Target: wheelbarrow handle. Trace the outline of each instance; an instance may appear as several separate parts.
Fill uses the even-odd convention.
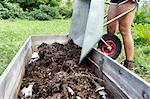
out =
[[[137,4],[134,4],[136,5],[132,8],[123,13],[112,19],[105,23],[104,26],[108,25],[109,24],[114,21],[115,21],[125,15],[133,11],[137,6]]]

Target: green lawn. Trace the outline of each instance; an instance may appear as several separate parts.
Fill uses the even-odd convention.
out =
[[[22,45],[27,38],[31,35],[35,35],[52,34],[62,34],[67,33],[69,32],[70,24],[70,20],[61,20],[43,21],[37,21],[19,20],[0,20],[0,75],[3,72],[9,63],[15,55],[16,53]]]
[[[20,20],[1,20],[0,23],[0,74],[3,72],[16,53],[22,45],[27,38],[31,35],[35,35],[52,34],[64,34],[69,32],[70,26],[70,19],[68,20],[61,20],[43,21],[38,21]],[[142,32],[138,32],[141,30],[136,31],[138,30],[135,28],[132,29],[135,42],[135,61],[136,67],[135,65],[134,71],[140,75],[142,77],[149,82],[150,82],[150,40],[142,39],[140,38],[144,35],[146,35],[144,33],[148,33],[149,36],[149,33],[150,25],[147,25],[147,26],[143,33],[141,36],[139,34]],[[123,60],[124,60],[124,51],[122,48],[122,52],[117,61],[120,62]],[[121,35],[119,34],[118,34],[119,36]],[[142,27],[137,27],[140,28]]]
[[[135,64],[134,71],[136,73],[147,81],[150,82],[150,41],[145,41],[145,44],[137,45],[135,45],[135,50],[134,48],[135,52],[134,59]],[[124,48],[122,48],[122,52],[121,53],[117,59],[117,60],[119,63],[123,60],[125,59],[124,50]]]
[[[143,78],[149,82],[150,82],[150,24],[146,24],[142,25],[138,24],[133,24],[132,31],[132,33],[134,41],[135,48],[134,49],[135,52],[134,55],[135,53],[134,58],[135,63],[134,72],[136,73]],[[124,48],[122,48],[122,50],[121,54],[118,58],[117,61],[120,62],[124,59],[125,59],[124,50]],[[121,38],[119,33],[118,32],[118,36]]]

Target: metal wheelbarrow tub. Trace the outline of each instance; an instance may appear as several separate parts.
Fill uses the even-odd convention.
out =
[[[104,0],[75,0],[74,3],[74,8],[73,12],[72,19],[71,27],[69,37],[78,45],[82,47],[82,48],[80,59],[80,63],[83,60],[90,51],[95,44],[99,41],[102,36],[103,31],[104,11]]]
[[[104,84],[108,92],[111,93],[111,99],[150,99],[150,84],[132,72],[128,70],[109,57],[93,48],[86,58],[87,62],[88,62],[88,66],[90,66],[95,74],[96,75],[104,80]],[[17,97],[22,80],[23,77],[25,72],[25,67],[28,63],[30,59],[33,52],[37,50],[37,46],[44,42],[50,44],[55,43],[53,42],[65,43],[68,41],[68,37],[64,35],[55,35],[51,36],[33,36],[29,37],[16,55],[3,73],[0,77],[0,99],[17,99]]]

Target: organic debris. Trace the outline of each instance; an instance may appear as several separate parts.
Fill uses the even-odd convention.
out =
[[[38,55],[35,61],[31,61],[26,67],[25,71],[25,75],[23,79],[23,82],[21,86],[21,89],[27,88],[31,85],[28,84],[34,82],[33,87],[32,95],[32,99],[101,99],[99,93],[94,91],[98,89],[97,84],[98,84],[102,82],[102,80],[98,78],[91,72],[90,68],[85,65],[87,64],[78,65],[79,60],[81,51],[80,47],[76,45],[70,40],[67,44],[64,44],[54,43],[50,45],[43,43],[38,47]],[[18,98],[22,98],[22,97],[19,93]],[[30,98],[26,98],[24,99],[28,99]]]
[[[34,83],[30,83],[27,88],[25,86],[21,91],[21,95],[22,99],[31,98],[32,97],[32,93],[33,89],[32,90]]]

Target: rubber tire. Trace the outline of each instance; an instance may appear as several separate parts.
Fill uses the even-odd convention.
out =
[[[107,40],[111,40],[116,44],[116,48],[113,54],[109,55],[107,56],[109,56],[114,59],[115,59],[119,56],[121,52],[122,46],[120,39],[115,35],[111,34],[106,34],[102,36],[103,39],[106,43]],[[102,45],[105,44],[101,39],[98,43],[98,49],[99,47],[102,52]]]

